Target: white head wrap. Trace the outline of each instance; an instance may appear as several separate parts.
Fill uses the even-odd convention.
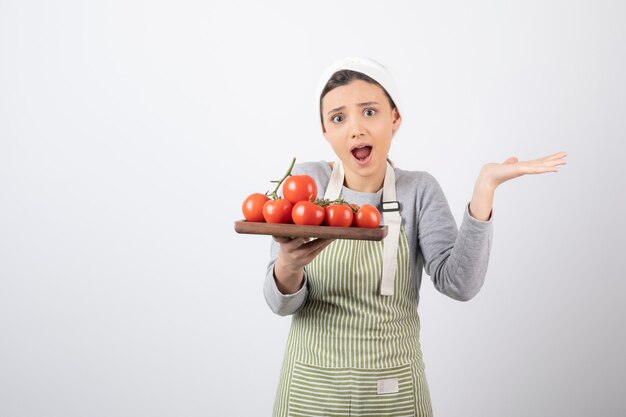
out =
[[[363,73],[378,82],[387,92],[394,102],[398,110],[402,108],[399,102],[399,96],[394,78],[390,70],[378,62],[371,58],[354,56],[355,57],[347,57],[333,63],[324,70],[318,82],[316,90],[315,99],[316,118],[321,127],[320,114],[320,97],[323,90],[331,76],[336,72],[343,69],[351,70]]]

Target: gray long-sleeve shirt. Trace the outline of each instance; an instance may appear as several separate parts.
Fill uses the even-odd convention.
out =
[[[466,301],[474,297],[480,290],[484,282],[488,264],[493,234],[493,210],[488,221],[480,221],[469,214],[469,203],[465,205],[462,223],[458,229],[446,198],[437,180],[426,171],[407,171],[396,167],[394,170],[396,178],[396,197],[401,205],[401,216],[409,247],[412,285],[415,293],[416,303],[419,303],[419,290],[421,285],[422,267],[431,278],[438,291],[456,300]],[[282,294],[277,287],[274,274],[274,264],[281,245],[272,239],[270,250],[270,260],[267,267],[264,289],[265,299],[272,311],[282,316],[293,314],[306,303],[308,292],[307,271],[304,267],[304,282],[300,290],[293,294]],[[318,189],[318,199],[324,196],[332,171],[328,163],[324,161],[297,163],[292,170],[292,174],[307,174],[314,178]],[[382,187],[377,193],[357,192],[344,186],[341,195],[346,201],[360,205],[371,204],[381,210]]]

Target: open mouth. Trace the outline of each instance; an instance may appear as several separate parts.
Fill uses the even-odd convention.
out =
[[[372,150],[372,146],[367,145],[362,147],[356,148],[351,151],[353,155],[358,162],[362,164],[369,162],[369,161],[371,157]]]

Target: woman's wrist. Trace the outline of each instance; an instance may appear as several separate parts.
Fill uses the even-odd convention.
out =
[[[469,207],[470,216],[482,221],[488,221],[491,217],[493,203],[495,190],[498,187],[482,171],[475,184],[471,201]]]
[[[283,263],[280,253],[274,265],[274,277],[278,290],[285,295],[297,293],[301,288],[304,280],[304,267],[293,268]]]

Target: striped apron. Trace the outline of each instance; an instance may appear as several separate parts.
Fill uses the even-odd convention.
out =
[[[396,273],[391,297],[381,295],[381,274],[384,242],[340,239],[334,241],[306,266],[309,290],[305,305],[293,315],[273,411],[273,417],[352,416],[405,416],[420,417],[433,416],[419,338],[420,324],[415,293],[411,281],[408,243],[404,228],[400,227]]]

